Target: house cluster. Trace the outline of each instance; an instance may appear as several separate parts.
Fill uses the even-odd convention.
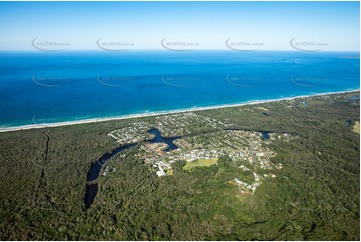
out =
[[[179,148],[168,152],[163,151],[169,146],[164,143],[141,143],[137,155],[147,164],[149,164],[158,176],[170,175],[173,174],[172,166],[174,162],[181,160],[188,162],[193,162],[202,159],[218,158],[225,155],[229,156],[233,160],[246,162],[251,165],[247,167],[243,165],[238,167],[245,171],[250,171],[257,167],[263,169],[281,169],[283,164],[275,164],[269,159],[277,154],[268,148],[268,144],[275,140],[290,140],[291,136],[285,133],[280,134],[270,133],[268,140],[262,140],[263,136],[261,132],[254,131],[232,130],[224,130],[225,125],[216,120],[189,112],[177,114],[159,116],[155,118],[156,127],[162,134],[162,136],[175,136],[194,133],[194,129],[214,130],[211,132],[206,132],[202,134],[185,136],[172,142]],[[145,122],[137,122],[127,127],[110,132],[108,135],[114,138],[121,144],[137,143],[152,138],[148,130],[155,126]],[[255,181],[252,185],[237,178],[234,179],[235,184],[240,187],[243,193],[253,193],[261,183],[263,177],[276,177],[272,174],[265,175],[262,177],[254,173]]]
[[[110,172],[112,172],[116,171],[116,168],[115,167],[111,168],[112,167],[107,166],[104,170],[102,174],[104,176],[108,176],[106,175]]]
[[[197,152],[195,152],[193,148],[199,148],[204,156],[212,158],[217,158],[223,155],[227,155],[234,160],[245,160],[253,165],[257,165],[264,169],[270,169],[272,165],[270,158],[277,155],[267,147],[262,140],[262,136],[259,132],[235,130],[224,130],[222,131],[215,132],[206,137],[202,136],[184,137],[186,138],[177,141],[177,145],[188,150],[193,149],[191,154],[187,153],[186,158],[191,157],[187,160],[194,160],[197,156]]]
[[[135,143],[142,141],[146,139],[151,139],[152,135],[148,133],[148,130],[151,129],[151,125],[149,123],[145,122],[136,122],[138,123],[133,123],[129,126],[119,129],[110,132],[108,135],[109,136],[115,139],[116,139],[116,141],[122,145],[130,144]]]
[[[167,153],[163,151],[167,148],[167,144],[163,143],[144,143],[140,145],[138,154],[136,155],[139,157],[143,159],[146,164],[153,163],[154,163],[163,158],[166,154]]]
[[[278,170],[280,165],[277,166],[270,161],[270,157],[277,155],[263,144],[262,137],[258,132],[245,131],[221,130],[208,135],[200,135],[183,137],[174,141],[174,142],[179,148],[170,152],[165,152],[167,145],[163,143],[145,143],[141,145],[137,156],[144,160],[145,164],[152,164],[158,176],[166,175],[165,170],[171,170],[172,164],[177,161],[182,160],[189,162],[198,161],[196,160],[203,159],[218,158],[227,154],[232,160],[242,160],[247,162],[253,166],[262,168],[263,169],[272,169],[275,165]],[[250,169],[243,166],[242,169]]]
[[[196,150],[190,150],[186,152],[183,152],[177,156],[178,160],[184,160],[188,162],[197,161],[195,160],[204,159],[217,158],[224,154],[222,151],[218,150],[199,149],[194,149]]]
[[[166,175],[168,171],[172,171],[173,170],[171,166],[167,163],[160,161],[153,164],[153,168],[154,167],[158,169],[156,172],[156,173],[158,176],[162,176]]]
[[[255,173],[253,173],[253,174],[255,178],[255,182],[252,184],[247,183],[247,182],[242,181],[237,178],[236,178],[233,180],[237,186],[241,189],[241,193],[245,194],[254,193],[258,186],[262,185],[261,184],[262,177],[261,177]]]
[[[175,114],[169,115],[165,115],[156,117],[156,125],[157,129],[161,132],[164,137],[169,137],[180,136],[192,133],[195,126],[197,130],[209,130],[220,129],[224,127],[223,123],[214,119],[196,114],[192,112],[186,112],[184,113]]]

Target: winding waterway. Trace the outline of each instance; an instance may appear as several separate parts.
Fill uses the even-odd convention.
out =
[[[116,155],[121,152],[134,146],[138,144],[136,143],[130,144],[118,147],[110,153],[106,153],[99,158],[97,162],[91,165],[87,178],[88,183],[92,184],[87,184],[86,189],[85,198],[84,196],[84,201],[86,208],[89,208],[93,203],[98,191],[98,183],[91,183],[98,178],[103,166],[108,160]],[[169,146],[163,151],[167,152],[179,148],[172,142],[175,140],[181,138],[181,136],[166,138],[161,136],[160,132],[156,129],[153,129],[148,132],[155,135],[155,138],[146,142],[151,143],[165,143]]]
[[[128,149],[137,145],[137,143],[133,143],[135,144],[130,144],[118,147],[110,153],[107,153],[101,156],[97,161],[97,162],[91,165],[87,178],[88,183],[86,187],[86,191],[84,199],[84,202],[87,209],[92,205],[96,196],[98,192],[98,186],[97,182],[94,182],[99,176],[103,166],[105,165],[107,161],[124,150]],[[166,143],[168,147],[163,151],[168,152],[178,148],[173,142],[173,141],[182,137],[182,136],[171,137],[169,138],[162,137],[160,132],[156,129],[152,129],[147,132],[156,136],[152,139],[146,141],[149,143]],[[259,130],[255,132],[261,132],[263,136],[262,139],[269,139],[268,133],[271,131],[265,131]],[[228,130],[243,130],[241,129],[225,129]]]

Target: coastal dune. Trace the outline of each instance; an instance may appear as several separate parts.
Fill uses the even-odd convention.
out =
[[[145,117],[164,115],[187,112],[208,110],[215,109],[251,105],[288,100],[292,100],[302,98],[321,96],[335,94],[345,94],[354,92],[358,92],[361,90],[357,90],[351,90],[336,92],[330,92],[318,94],[304,95],[292,97],[287,97],[275,99],[261,100],[253,100],[241,103],[235,104],[229,104],[212,106],[202,107],[198,107],[186,109],[172,110],[167,111],[151,112],[136,114],[120,116],[99,118],[86,119],[82,120],[70,121],[49,123],[45,123],[25,125],[20,126],[2,127],[0,128],[0,132],[6,132],[22,130],[34,129],[55,127],[72,125],[81,124],[101,122],[107,121],[129,119]]]

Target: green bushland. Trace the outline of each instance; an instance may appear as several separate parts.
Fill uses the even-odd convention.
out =
[[[154,117],[143,118],[0,133],[0,192],[0,239],[5,240],[206,240],[360,240],[360,226],[360,158],[360,146],[359,135],[353,132],[353,126],[347,126],[345,122],[348,118],[359,122],[359,100],[345,102],[346,95],[336,94],[330,100],[315,96],[306,107],[297,99],[292,106],[286,101],[209,110],[196,113],[213,118],[238,128],[248,130],[267,130],[277,132],[287,132],[299,138],[287,142],[275,141],[269,146],[278,154],[271,162],[284,164],[282,170],[272,169],[275,178],[265,178],[253,195],[242,195],[237,187],[228,182],[236,178],[251,178],[252,174],[238,168],[245,161],[233,161],[227,156],[219,158],[216,165],[199,167],[184,171],[185,161],[175,162],[172,176],[157,177],[155,173],[135,155],[138,146],[131,148],[111,159],[108,164],[117,169],[105,177],[98,178],[99,190],[93,205],[87,211],[83,202],[88,169],[103,154],[117,147],[117,143],[106,134],[113,130],[126,126],[135,121],[146,120],[154,124]],[[203,126],[198,128],[195,122],[191,125],[192,134],[206,133]],[[256,107],[266,107],[270,115],[266,116]]]

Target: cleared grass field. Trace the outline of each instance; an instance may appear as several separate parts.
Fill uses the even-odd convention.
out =
[[[195,167],[205,167],[203,166],[209,167],[209,166],[217,164],[218,158],[212,158],[208,159],[200,159],[196,161],[191,162],[187,162],[185,166],[182,168],[185,170],[189,170]]]

